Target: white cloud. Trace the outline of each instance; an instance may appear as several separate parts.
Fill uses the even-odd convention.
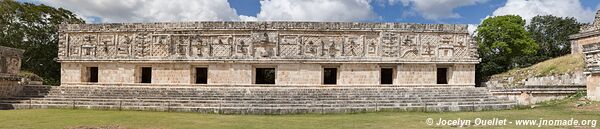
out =
[[[276,21],[280,20],[293,21],[362,21],[372,19],[377,17],[370,4],[371,0],[266,0],[260,1],[261,5],[261,11],[257,15],[255,19],[247,17],[242,19]]]
[[[475,32],[478,26],[477,24],[468,24],[468,28],[467,29],[470,35],[474,35]]]
[[[155,22],[178,21],[229,21],[240,20],[240,18],[237,14],[235,9],[231,8],[229,4],[226,0],[153,0],[40,0],[41,3],[56,7],[61,7],[72,11],[87,21],[93,21],[94,17],[103,19],[100,21],[96,22]]]
[[[410,12],[403,12],[404,17],[411,14],[415,15],[415,12],[422,15],[423,18],[431,20],[437,20],[449,18],[461,18],[462,16],[453,10],[460,7],[480,4],[486,2],[490,0],[388,0],[391,5],[398,3],[402,4],[406,7],[411,6]]]
[[[493,12],[493,16],[508,15],[508,14],[519,15],[525,19],[526,19],[528,23],[530,19],[538,15],[552,15],[562,17],[574,17],[580,22],[591,22],[595,15],[595,10],[590,8],[586,8],[582,6],[579,0],[508,0],[506,4]]]

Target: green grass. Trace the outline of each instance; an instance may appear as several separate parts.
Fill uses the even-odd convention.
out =
[[[597,108],[600,103],[596,102],[591,104],[592,108],[574,108],[576,98],[571,99],[553,101],[542,104],[535,108],[525,108],[509,110],[474,112],[449,112],[439,113],[417,112],[382,112],[347,114],[315,114],[293,115],[230,115],[187,113],[130,111],[77,110],[63,109],[16,110],[8,110],[0,111],[0,128],[61,128],[84,127],[97,127],[116,126],[126,128],[321,128],[325,129],[334,128],[424,128],[447,128],[452,126],[430,126],[425,123],[426,118],[440,119],[468,119],[483,118],[487,119],[496,118],[512,120],[521,119],[587,119],[600,120],[600,109]],[[470,126],[481,128],[539,128],[536,126],[516,126],[508,124],[510,126]],[[542,128],[574,128],[571,126],[545,126]]]

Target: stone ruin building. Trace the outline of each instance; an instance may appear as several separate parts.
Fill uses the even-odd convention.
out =
[[[30,108],[86,108],[179,111],[256,114],[276,114],[318,112],[343,112],[376,111],[382,109],[446,111],[501,109],[510,108],[516,103],[491,96],[487,89],[475,87],[475,65],[480,61],[477,55],[477,46],[471,39],[467,31],[467,25],[435,24],[327,22],[182,22],[172,23],[62,24],[60,28],[58,61],[61,65],[61,85],[57,87],[28,87],[30,96],[43,96],[47,98],[30,101],[14,101],[11,105],[15,109]]]
[[[595,19],[593,23],[582,27],[580,33],[570,36],[571,39],[572,53],[583,53],[585,56],[586,67],[584,73],[587,77],[586,82],[587,80],[587,94],[589,99],[600,101],[600,9],[596,14]]]
[[[12,48],[1,46],[0,47],[0,98],[8,97],[13,96],[19,92],[20,92],[20,86],[19,81],[21,81],[19,76],[18,75],[20,71],[21,63],[21,58],[24,51],[19,49]]]
[[[457,86],[474,86],[475,64],[479,63],[475,44],[471,41],[464,25],[436,25],[389,23],[314,23],[292,22],[205,22],[201,23],[116,24],[86,25],[65,25],[61,30],[58,60],[61,64],[62,85],[155,85],[168,86],[189,85],[193,86],[212,85],[251,85],[260,84],[321,86],[326,85],[352,86],[357,85],[398,85],[415,86],[434,85]]]

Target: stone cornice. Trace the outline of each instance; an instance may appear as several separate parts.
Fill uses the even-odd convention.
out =
[[[16,56],[21,57],[24,52],[24,50],[20,49],[7,47],[1,46],[0,47],[0,55],[3,56]]]
[[[226,22],[175,22],[153,23],[117,23],[95,24],[61,24],[59,31],[62,32],[124,32],[147,31],[159,31],[210,30],[300,30],[323,31],[375,31],[379,30],[403,32],[433,32],[456,33],[468,33],[467,26],[466,24],[427,24],[405,23],[375,23],[353,22],[286,22],[282,21],[272,22],[233,22],[230,21]]]
[[[571,35],[568,37],[572,40],[583,38],[589,37],[596,36],[600,35],[600,30],[595,30],[593,31],[588,31],[576,34]]]

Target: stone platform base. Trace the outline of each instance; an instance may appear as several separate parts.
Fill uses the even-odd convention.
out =
[[[42,86],[25,86],[22,93],[19,97],[7,98],[0,101],[0,108],[11,109],[56,108],[101,109],[130,110],[173,111],[230,114],[285,114],[308,113],[341,113],[364,112],[387,110],[440,112],[445,111],[473,111],[507,109],[511,108],[517,103],[494,97],[486,88],[464,87],[387,87],[383,86],[345,87],[340,86],[334,87],[307,86],[301,87],[179,87],[145,86],[115,86],[73,85],[56,87]]]
[[[556,85],[544,86],[529,86],[518,87],[512,88],[504,88],[502,87],[490,88],[490,92],[496,97],[510,100],[515,101],[520,105],[528,105],[535,104],[546,101],[559,99],[563,99],[578,93],[579,92],[586,92],[586,85],[564,85],[560,86]]]

